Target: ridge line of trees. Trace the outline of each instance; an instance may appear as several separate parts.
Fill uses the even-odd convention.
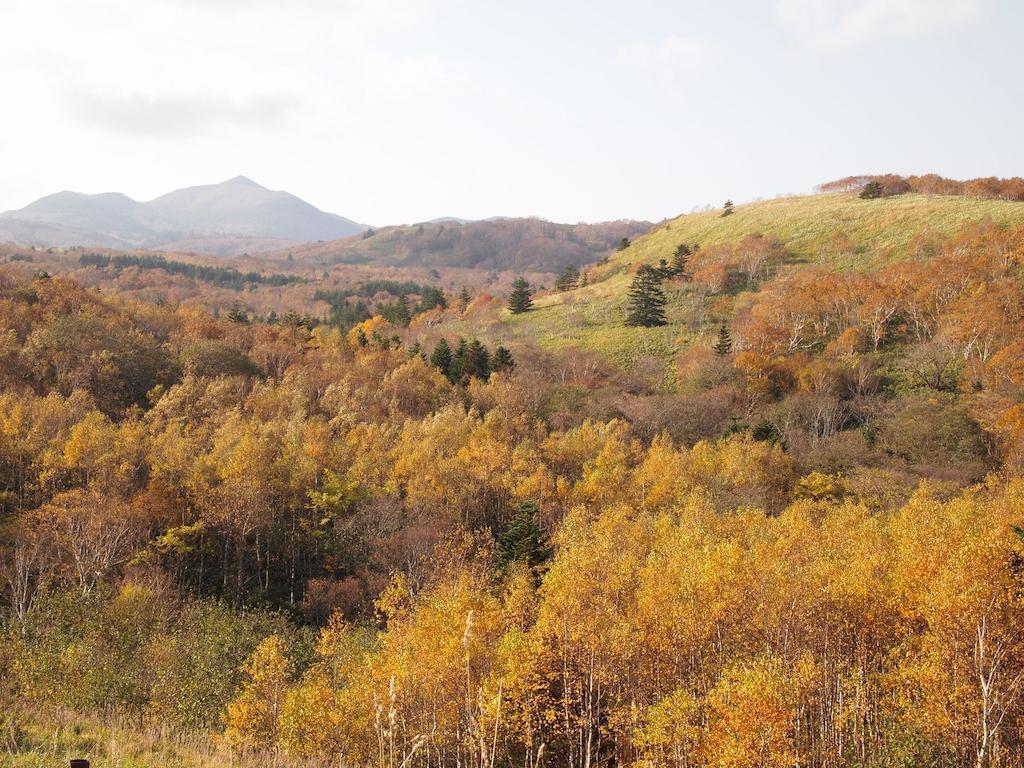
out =
[[[1024,201],[1024,178],[1018,177],[1005,178],[985,177],[960,181],[932,174],[904,176],[896,174],[870,174],[850,176],[820,184],[816,189],[820,192],[860,192],[872,183],[878,191],[877,197],[887,197],[911,192],[924,194],[962,196],[1013,201]]]
[[[240,290],[247,284],[255,284],[277,286],[309,282],[307,278],[299,276],[279,273],[265,274],[258,272],[242,272],[234,268],[203,265],[171,260],[159,255],[110,255],[94,253],[84,253],[79,258],[79,264],[100,269],[110,267],[120,270],[133,267],[145,270],[159,270],[214,285],[218,287]]]

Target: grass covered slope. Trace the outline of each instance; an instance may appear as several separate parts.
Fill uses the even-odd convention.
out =
[[[760,201],[736,207],[733,215],[722,218],[720,209],[683,215],[661,225],[633,243],[630,248],[613,256],[608,265],[611,269],[669,258],[678,243],[698,243],[703,247],[735,242],[748,235],[759,233],[782,242],[791,255],[802,260],[818,260],[837,252],[837,237],[848,237],[850,248],[857,253],[887,253],[897,257],[906,256],[914,243],[924,238],[950,236],[968,223],[990,220],[997,225],[1024,225],[1024,203],[953,196],[912,194],[869,200],[860,199],[856,193],[834,193]]]
[[[697,336],[706,335],[709,328],[728,318],[731,290],[709,291],[695,283],[665,281],[668,325],[657,328],[631,328],[624,325],[626,294],[636,266],[669,260],[679,243],[699,244],[704,251],[733,246],[749,236],[759,234],[778,242],[785,261],[774,269],[799,270],[801,264],[820,263],[840,269],[866,267],[885,259],[931,253],[931,246],[961,231],[968,224],[989,221],[1001,227],[1024,225],[1024,203],[951,196],[910,194],[865,201],[853,193],[835,193],[760,201],[736,207],[733,214],[722,218],[720,210],[685,214],[659,226],[589,271],[590,284],[572,291],[547,293],[537,296],[533,310],[520,316],[499,313],[499,325],[490,331],[507,338],[528,338],[551,350],[572,346],[595,351],[630,371],[652,356],[667,361]],[[674,372],[667,370],[663,384],[672,385]]]

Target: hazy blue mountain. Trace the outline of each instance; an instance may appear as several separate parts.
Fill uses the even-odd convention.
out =
[[[261,241],[258,250],[270,250],[277,244],[273,241],[312,241],[337,239],[366,231],[366,226],[332,213],[325,212],[287,192],[269,190],[242,175],[219,184],[191,187],[174,191],[147,202],[139,202],[119,193],[88,194],[66,191],[46,196],[21,209],[0,214],[0,239],[42,245],[158,248],[169,243],[187,240],[195,250],[204,250],[203,239],[239,239],[239,250],[245,249],[247,238]]]

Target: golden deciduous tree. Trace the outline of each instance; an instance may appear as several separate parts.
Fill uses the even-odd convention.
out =
[[[279,721],[288,691],[288,685],[292,669],[283,641],[275,634],[262,641],[246,662],[244,668],[246,679],[241,691],[228,705],[224,716],[225,736],[231,743],[265,749],[273,747],[278,739]]]

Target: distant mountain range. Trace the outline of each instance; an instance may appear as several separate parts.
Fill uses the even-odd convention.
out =
[[[276,250],[293,243],[337,239],[367,231],[367,226],[335,214],[322,211],[290,193],[270,190],[242,175],[218,184],[190,187],[174,191],[147,202],[139,202],[119,193],[88,194],[66,191],[44,197],[19,210],[0,213],[0,240],[32,245],[68,247],[73,246],[201,251],[231,255],[244,252]]]

